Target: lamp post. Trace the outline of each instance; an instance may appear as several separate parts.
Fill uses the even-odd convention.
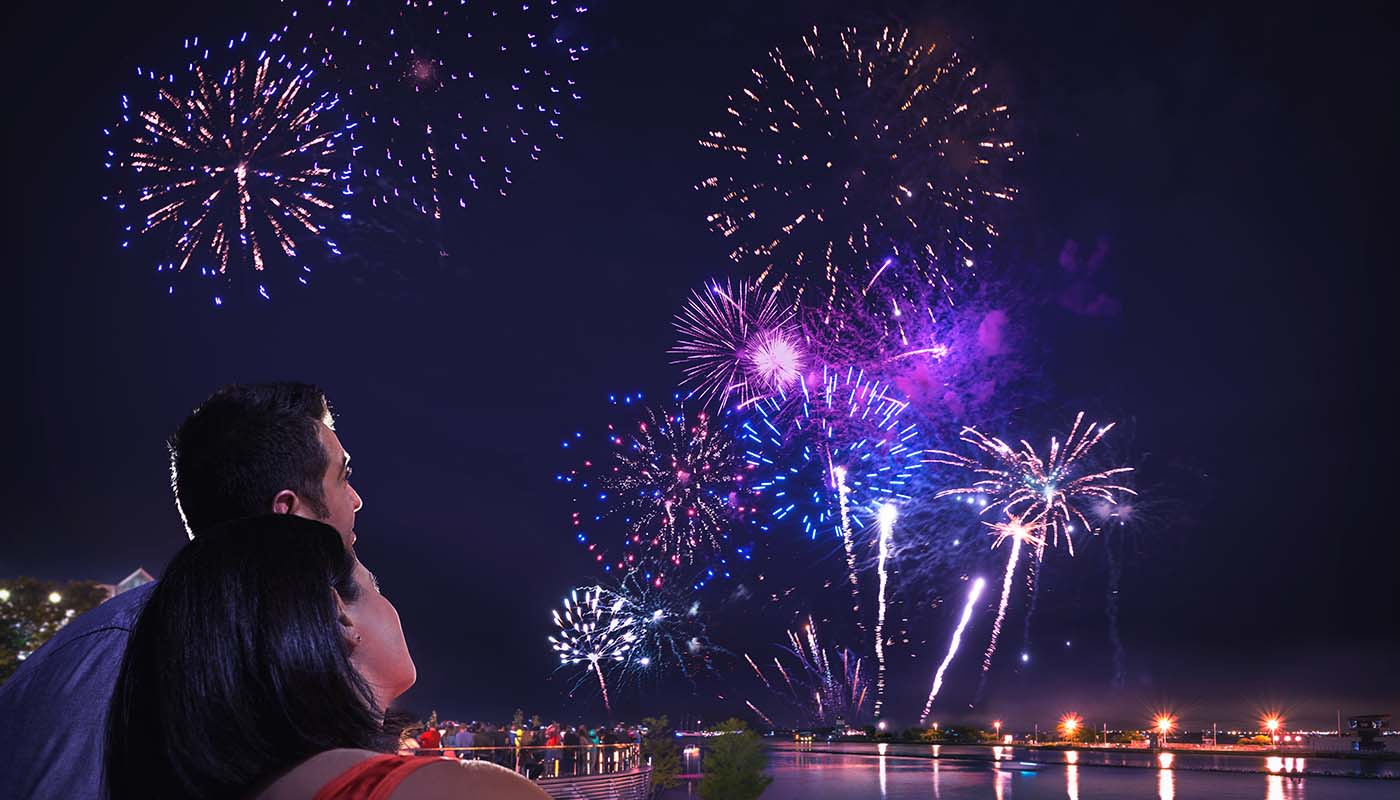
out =
[[[995,730],[997,742],[999,745],[1001,742],[1001,734],[1002,720],[994,720],[993,725]]]
[[[1276,746],[1278,742],[1278,733],[1283,721],[1276,715],[1272,715],[1264,719],[1264,726],[1268,731],[1273,745]]]
[[[1063,716],[1060,721],[1060,726],[1064,739],[1072,741],[1077,731],[1082,720],[1078,715],[1071,712]]]
[[[1159,714],[1155,720],[1155,726],[1159,735],[1159,748],[1165,748],[1168,734],[1173,730],[1175,723],[1175,718],[1168,714]]]

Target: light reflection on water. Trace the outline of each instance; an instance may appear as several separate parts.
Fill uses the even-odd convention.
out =
[[[942,746],[942,759],[929,758],[932,749],[891,744],[882,757],[873,745],[844,754],[773,749],[770,770],[775,780],[763,800],[841,800],[879,797],[885,800],[988,800],[1091,800],[1095,798],[1122,798],[1126,800],[1173,800],[1202,797],[1214,800],[1374,800],[1400,797],[1400,783],[1387,780],[1307,778],[1299,774],[1299,760],[1279,757],[1277,773],[1209,772],[1182,768],[1183,754],[1144,752],[1147,769],[1104,768],[1093,765],[1098,751],[1070,750],[1038,754],[1056,762],[1037,764],[1006,747],[998,760],[959,758],[965,748]]]
[[[1164,768],[1159,770],[1158,777],[1158,794],[1159,800],[1174,800],[1175,796],[1175,774],[1170,768]]]
[[[1037,764],[1064,765],[1071,759],[1080,767],[1109,766],[1186,771],[1252,772],[1291,775],[1317,775],[1400,778],[1400,761],[1368,761],[1332,757],[1308,758],[1278,755],[1227,755],[1191,752],[1162,752],[1145,748],[1032,749],[1018,746],[1000,745],[985,747],[949,745],[918,745],[895,742],[886,744],[885,752],[891,759],[912,756],[930,760],[1015,763],[1024,761]],[[838,743],[826,743],[816,750],[824,752],[874,756],[879,748],[876,743]],[[775,742],[775,749],[791,751],[798,748]]]

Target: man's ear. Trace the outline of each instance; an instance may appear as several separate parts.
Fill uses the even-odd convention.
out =
[[[289,489],[283,489],[276,494],[272,501],[270,511],[275,514],[295,514],[299,508],[300,500],[296,493]]]
[[[359,643],[362,635],[356,630],[354,621],[346,604],[339,594],[332,590],[332,594],[336,603],[338,625],[343,639],[348,649],[353,650]]]

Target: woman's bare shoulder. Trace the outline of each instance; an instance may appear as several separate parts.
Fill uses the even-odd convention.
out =
[[[406,778],[390,795],[391,800],[463,800],[467,798],[489,798],[493,800],[549,800],[549,795],[536,784],[511,770],[491,763],[478,761],[455,761],[446,759],[417,770]]]
[[[369,750],[342,748],[322,752],[306,760],[279,777],[256,796],[256,800],[304,800],[311,797],[324,785],[361,762],[380,754]]]

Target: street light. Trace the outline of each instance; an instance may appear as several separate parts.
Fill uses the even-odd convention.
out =
[[[1276,746],[1278,739],[1278,732],[1281,726],[1283,720],[1277,715],[1271,715],[1266,717],[1263,721],[1264,726],[1269,732],[1272,741]]]
[[[1172,731],[1175,725],[1176,721],[1174,717],[1168,714],[1163,713],[1158,715],[1154,720],[1155,726],[1159,734],[1159,747],[1164,747],[1166,743],[1168,734]]]
[[[1078,715],[1071,712],[1062,717],[1060,721],[1060,726],[1065,737],[1072,739],[1079,727],[1082,720]]]
[[[57,591],[51,592],[48,596],[48,601],[52,604],[57,604],[62,601],[62,597]]]
[[[1002,720],[994,720],[993,724],[996,734],[997,742],[1000,743],[1001,737],[1000,733],[1002,725]]]
[[[5,602],[9,601],[11,595],[9,589],[0,589],[0,602]]]

